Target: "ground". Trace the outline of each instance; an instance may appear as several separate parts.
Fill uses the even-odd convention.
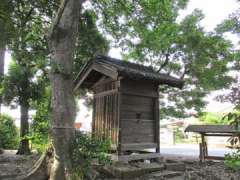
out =
[[[240,172],[234,171],[226,168],[223,161],[207,161],[203,163],[199,162],[198,158],[192,158],[188,156],[164,155],[156,162],[134,162],[129,164],[119,163],[115,164],[115,168],[111,167],[108,169],[112,172],[114,172],[112,176],[110,175],[101,179],[110,179],[115,180],[119,179],[144,180],[240,180]]]
[[[240,172],[238,172],[227,169],[222,161],[217,162],[209,161],[203,163],[199,163],[197,156],[192,156],[168,154],[163,154],[161,158],[158,159],[154,162],[147,161],[143,162],[138,161],[129,163],[128,164],[122,163],[117,163],[113,166],[106,167],[103,174],[103,171],[92,173],[90,174],[100,178],[97,179],[107,180],[108,179],[117,180],[123,178],[129,180],[195,180],[240,180]],[[0,180],[17,180],[16,176],[28,173],[28,172],[40,156],[35,153],[30,156],[23,156],[15,155],[16,151],[6,151],[0,155]]]
[[[39,158],[40,157],[38,154],[34,153],[32,155],[28,156],[20,155],[16,155],[16,151],[14,150],[5,150],[3,154],[0,154],[0,180],[17,180],[16,176],[19,176],[24,175],[27,173],[28,173],[31,168]]]

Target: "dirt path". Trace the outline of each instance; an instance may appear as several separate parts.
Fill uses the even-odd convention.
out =
[[[16,155],[16,151],[14,150],[5,150],[3,154],[0,154],[0,180],[8,180],[12,179],[17,180],[16,177],[17,176],[26,174],[31,168],[38,159],[40,157],[36,153],[29,156],[20,155]]]

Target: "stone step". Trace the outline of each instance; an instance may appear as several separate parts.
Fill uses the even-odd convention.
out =
[[[104,168],[104,172],[111,175],[112,176],[117,178],[126,179],[132,178],[144,175],[145,174],[151,173],[156,171],[160,171],[164,169],[166,167],[162,164],[156,163],[149,163],[137,162],[139,163],[134,163],[130,164],[126,163],[117,163],[111,166],[105,166]]]
[[[185,180],[187,178],[184,178],[183,174],[182,176],[178,176],[166,179],[169,180]]]
[[[148,160],[160,158],[162,156],[158,153],[146,153],[142,154],[138,154],[122,155],[120,156],[116,155],[111,155],[111,159],[114,161],[127,162],[139,160]]]
[[[154,172],[155,171],[159,171],[165,169],[165,168],[164,164],[154,163],[149,163],[140,162],[136,163],[132,164],[132,165],[141,169],[141,171],[145,172],[146,173]]]
[[[182,175],[182,173],[180,172],[178,172],[165,170],[164,171],[156,172],[149,175],[154,178],[160,178],[158,179],[163,178],[173,178],[178,176],[179,177],[183,176]]]
[[[185,171],[186,169],[186,165],[183,163],[178,162],[176,163],[165,163],[165,166],[167,170],[174,171]]]

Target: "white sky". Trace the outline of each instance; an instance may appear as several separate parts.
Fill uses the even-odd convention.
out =
[[[190,0],[188,6],[185,10],[181,12],[181,16],[184,16],[190,13],[196,8],[202,10],[205,17],[201,24],[205,29],[205,30],[210,31],[214,29],[216,25],[220,23],[229,16],[229,14],[233,12],[239,8],[239,3],[238,3],[234,0]],[[231,109],[231,104],[227,103],[220,103],[213,100],[214,96],[220,92],[215,92],[217,93],[213,93],[206,98],[209,102],[209,103],[206,109],[208,111],[216,112],[225,111]],[[91,116],[88,116],[89,113],[87,109],[81,105],[80,110],[80,111],[77,116],[77,121],[80,122],[88,122],[88,124],[91,120]],[[18,109],[14,110],[11,110],[5,107],[3,107],[2,112],[5,112],[17,118],[19,118],[19,111]],[[121,58],[121,54],[119,49],[113,48],[112,48],[109,53],[110,56],[117,58]],[[5,71],[6,71],[11,59],[10,53],[6,53],[5,58]],[[234,36],[227,36],[236,43],[239,40]],[[87,127],[84,128],[89,128],[89,125],[83,125]],[[81,101],[80,104],[82,104]]]

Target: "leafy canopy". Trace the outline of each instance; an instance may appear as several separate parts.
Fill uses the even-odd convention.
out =
[[[28,105],[29,104],[33,101],[41,97],[44,88],[44,82],[42,81],[37,81],[38,77],[35,77],[35,73],[37,72],[32,70],[34,69],[29,69],[25,67],[20,66],[20,65],[13,61],[10,65],[7,76],[6,74],[3,81],[2,89],[2,93],[4,96],[5,103],[10,104],[16,105],[17,104],[24,104]]]
[[[152,65],[157,71],[166,73],[183,79],[186,81],[184,89],[180,91],[179,90],[163,87],[161,88],[163,101],[161,101],[161,110],[163,115],[176,116],[183,116],[189,108],[200,112],[205,105],[203,98],[210,91],[227,87],[231,84],[232,78],[228,76],[229,68],[229,62],[234,60],[232,53],[232,47],[231,43],[223,38],[221,33],[213,32],[207,32],[200,26],[200,22],[204,17],[200,10],[195,10],[189,15],[183,18],[179,18],[180,11],[186,7],[188,0],[147,0],[131,1],[127,0],[113,1],[106,0],[98,1],[88,1],[89,6],[85,6],[81,13],[77,50],[75,54],[74,77],[82,66],[84,62],[89,60],[98,53],[107,54],[109,47],[109,41],[112,40],[112,46],[121,47],[124,58],[148,65]],[[15,52],[17,63],[26,64],[28,69],[34,66],[44,71],[44,67],[48,66],[48,51],[45,34],[51,19],[59,5],[59,1],[23,1],[15,0],[11,2],[14,4],[10,19],[15,25],[13,29],[14,34],[11,39],[10,47]]]
[[[180,91],[172,88],[162,88],[162,98],[166,100],[161,102],[161,107],[162,114],[168,115],[181,116],[190,108],[199,112],[206,105],[202,98],[211,91],[227,87],[231,84],[232,78],[228,75],[229,69],[229,62],[233,61],[232,48],[231,42],[224,39],[221,34],[214,32],[207,32],[200,26],[200,22],[204,17],[201,11],[195,10],[189,15],[180,20],[179,15],[180,11],[184,9],[189,1],[185,0],[149,0],[131,1],[127,0],[115,1],[102,0],[104,1],[93,1],[92,5],[98,16],[99,24],[105,34],[113,38],[115,46],[121,48],[124,57],[129,60],[153,66],[156,71],[166,73],[184,79],[186,83],[183,90]]]

